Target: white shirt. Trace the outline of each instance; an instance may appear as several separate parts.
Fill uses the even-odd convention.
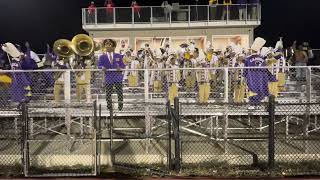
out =
[[[112,58],[113,61],[113,54],[114,56],[113,52],[109,53],[108,51],[107,54],[110,64],[111,62],[110,55]]]

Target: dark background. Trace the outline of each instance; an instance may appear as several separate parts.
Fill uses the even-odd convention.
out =
[[[41,53],[45,53],[45,43],[53,44],[55,40],[63,38],[71,39],[75,35],[79,33],[83,33],[81,21],[81,8],[86,8],[90,4],[90,0],[0,0],[0,44],[8,41],[21,44],[25,41],[29,41],[34,52]],[[320,13],[319,7],[320,1],[316,0],[262,0],[262,25],[256,28],[255,32],[255,36],[260,36],[266,38],[268,46],[274,46],[280,36],[284,36],[284,46],[290,46],[294,40],[303,41],[308,41],[312,48],[320,48],[320,38],[318,34],[320,31],[318,20]],[[137,0],[139,5],[161,5],[162,0]],[[131,6],[131,0],[113,0],[116,6]],[[172,0],[168,2],[178,2],[181,4],[195,4],[194,0]],[[96,6],[103,6],[105,0],[95,0]],[[200,0],[198,4],[207,4],[208,1]]]

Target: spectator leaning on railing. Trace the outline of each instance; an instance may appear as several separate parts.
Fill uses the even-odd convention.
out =
[[[247,0],[239,0],[237,1],[239,12],[239,20],[247,19],[246,18],[247,13],[246,8]]]
[[[209,0],[210,12],[210,20],[215,20],[217,15],[217,8],[218,0]]]
[[[91,3],[89,7],[88,8],[88,23],[94,23],[95,19],[95,15],[96,7],[94,2],[92,0]]]
[[[113,4],[112,0],[106,0],[104,4],[105,8],[106,16],[106,22],[112,22],[113,20],[114,2]]]
[[[164,10],[165,17],[165,21],[168,21],[170,17],[170,14],[172,10],[172,6],[167,2],[169,1],[163,1],[162,5],[161,6]]]
[[[134,19],[135,21],[139,19],[140,19],[140,7],[136,1],[134,0],[133,0],[131,6],[133,10],[134,14]]]
[[[251,8],[251,15],[249,19],[253,20],[257,20],[258,18],[258,10],[257,12],[258,8],[259,3],[260,5],[260,0],[250,0]]]
[[[224,4],[222,15],[222,20],[225,20],[226,14],[227,16],[227,20],[229,20],[230,14],[230,10],[231,6],[228,5],[232,5],[232,0],[223,0],[223,6]]]

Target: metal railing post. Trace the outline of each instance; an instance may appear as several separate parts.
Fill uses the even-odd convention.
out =
[[[224,87],[224,102],[227,103],[229,102],[229,79],[228,74],[229,76],[229,70],[228,68],[224,68],[224,84],[225,82]]]
[[[28,174],[29,166],[29,154],[28,137],[29,133],[28,113],[28,109],[26,103],[23,103],[22,106],[22,111],[21,115],[22,123],[23,125],[21,131],[22,129],[22,137],[21,141],[22,145],[21,144],[22,150],[22,158],[23,172],[25,176],[26,177],[27,177],[29,173]]]
[[[114,161],[114,155],[112,150],[113,146],[113,106],[112,97],[111,99],[111,103],[109,111],[110,115],[109,130],[109,135],[110,139],[109,146],[110,150],[109,148],[110,156],[110,167],[113,167]]]
[[[113,7],[113,23],[115,27],[116,24],[116,8]]]
[[[171,137],[172,139],[171,134],[171,108],[170,101],[168,100],[166,105],[167,111],[167,117],[168,125],[167,129],[168,133],[168,142],[167,157],[167,161],[169,172],[170,172],[172,168],[172,164],[171,147]]]
[[[85,25],[86,25],[86,22],[85,11],[87,9],[83,8],[82,8],[82,24]]]
[[[172,11],[170,11],[169,18],[169,23],[171,27],[172,21]],[[167,20],[166,19],[166,21],[167,21]]]
[[[99,139],[98,141],[99,134],[98,136],[99,132],[98,129],[97,125],[98,127],[97,118],[97,102],[96,99],[93,103],[93,114],[94,118],[93,125],[92,130],[93,128],[93,132],[95,132],[95,148],[96,146],[95,151],[95,156],[94,154],[95,160],[95,173],[98,174],[100,173],[100,169],[98,168],[101,166],[98,166],[99,162],[98,158],[99,156],[99,143],[98,145]]]
[[[64,73],[64,81],[65,79],[64,86],[64,95],[65,109],[65,122],[67,129],[67,133],[70,137],[71,133],[71,114],[69,106],[70,106],[71,98],[71,72],[70,70],[66,70]]]
[[[229,16],[229,5],[225,5],[227,6],[226,9],[226,24],[228,24]]]
[[[248,17],[248,4],[246,4],[246,14],[245,17],[246,15],[245,19],[246,17],[245,22],[247,25]]]
[[[312,73],[311,67],[307,66],[309,67],[306,67],[306,72],[307,70],[306,75],[306,79],[307,85],[306,89],[307,97],[307,102],[309,103],[311,102],[312,92],[312,88],[311,84],[312,86],[312,82],[311,75],[312,77],[311,71]]]
[[[275,98],[273,95],[269,97],[269,131],[268,148],[268,168],[271,169],[274,167],[275,155],[275,131],[274,127],[275,119]]]
[[[144,69],[144,97],[145,95],[144,99],[146,104],[145,105],[145,133],[147,137],[150,137],[151,135],[151,118],[149,112],[149,71],[148,69]]]
[[[209,25],[210,19],[210,5],[207,5],[207,22]],[[211,13],[212,13],[212,12],[211,11]]]
[[[151,11],[150,14],[151,12],[150,17],[150,21],[152,27],[153,21],[153,10],[151,5],[150,10]]]
[[[189,4],[188,9],[188,26],[190,26],[191,14],[191,8]]]
[[[132,12],[132,27],[134,24],[135,19],[134,14],[134,8],[132,6],[131,10],[132,10],[131,14]]]
[[[176,115],[174,119],[173,117],[174,123],[174,130],[175,148],[175,171],[179,173],[181,168],[181,149],[180,132],[180,112],[179,103],[179,99],[177,96],[174,100],[174,105],[175,115]]]
[[[99,9],[95,9],[95,25],[97,25],[97,10]]]

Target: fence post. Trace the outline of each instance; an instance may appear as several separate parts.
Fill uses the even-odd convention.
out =
[[[190,18],[191,15],[191,11],[190,13],[191,9],[189,4],[188,9],[188,25],[190,28],[190,24],[191,16]]]
[[[109,148],[110,156],[110,167],[113,167],[114,160],[114,156],[112,151],[113,143],[113,108],[112,97],[111,99],[111,103],[109,111],[110,113],[110,117],[109,130],[109,134],[110,140],[109,147],[110,149]]]
[[[132,27],[134,25],[135,17],[134,10],[132,6],[131,11],[132,9],[131,15],[132,13]]]
[[[95,25],[97,25],[97,10],[99,9],[96,9],[95,12]]]
[[[150,14],[151,12],[150,17],[150,23],[152,27],[153,21],[153,10],[151,5],[150,10]]]
[[[99,143],[98,139],[99,135],[97,119],[97,102],[96,99],[93,103],[93,112],[94,118],[93,127],[93,131],[91,132],[96,133],[95,138],[96,136],[95,141],[95,147],[96,145],[95,152],[95,169],[96,175],[100,174],[100,168],[99,170],[100,166],[98,165],[99,163],[99,158],[98,160],[99,154]]]
[[[151,122],[152,124],[149,110],[150,109],[149,104],[149,70],[145,69],[144,70],[144,91],[145,107],[145,133],[148,138],[151,136],[151,131],[152,127]]]
[[[224,87],[224,102],[227,103],[229,102],[229,70],[228,68],[224,68],[224,84],[225,82]]]
[[[168,145],[167,160],[169,172],[171,171],[172,167],[171,151],[171,137],[172,139],[171,134],[171,108],[170,101],[168,101],[166,105],[167,111],[167,112],[168,130],[167,128],[168,132]]]
[[[176,116],[175,117],[173,120],[174,120],[174,129],[175,147],[175,171],[179,173],[181,168],[181,156],[180,158],[181,153],[181,149],[180,134],[180,116],[179,99],[177,96],[174,100],[174,108]]]
[[[22,127],[22,133],[21,131],[22,137],[22,156],[23,172],[26,178],[28,176],[29,162],[29,156],[28,151],[29,153],[28,142],[28,132],[29,134],[28,127],[28,111],[26,103],[23,103],[22,106],[22,113],[21,118],[23,126]]]
[[[115,27],[116,24],[116,8],[113,7],[113,23]]]
[[[275,131],[274,127],[275,117],[275,95],[274,97],[273,95],[269,97],[269,106],[268,104],[269,112],[269,133],[268,150],[268,168],[271,169],[274,167],[275,155]]]

